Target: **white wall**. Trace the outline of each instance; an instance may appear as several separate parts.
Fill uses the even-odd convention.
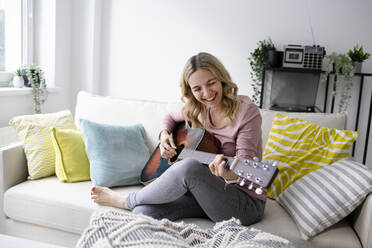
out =
[[[313,44],[308,15],[311,16],[316,43],[326,47],[327,52],[345,52],[357,43],[364,45],[367,50],[372,51],[372,32],[370,27],[372,8],[372,2],[366,0],[352,1],[344,0],[340,1],[302,0],[263,1],[229,0],[183,0],[179,1],[167,0],[126,0],[104,0],[102,4],[102,13],[101,36],[99,93],[107,95],[164,100],[178,100],[180,96],[178,85],[180,74],[187,58],[201,51],[211,52],[221,59],[240,88],[240,93],[250,95],[250,67],[247,58],[257,45],[258,41],[270,37],[280,50],[284,44]],[[372,59],[363,66],[365,70],[372,71]]]

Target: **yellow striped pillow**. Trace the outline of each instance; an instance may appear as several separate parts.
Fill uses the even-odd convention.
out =
[[[307,174],[330,164],[342,158],[347,158],[353,143],[360,134],[357,132],[323,127],[310,122],[306,121],[283,114],[276,114],[274,118],[270,132],[268,141],[265,148],[263,156],[264,160],[274,160],[278,161],[278,165],[279,173],[273,182],[272,186],[268,189],[268,196],[272,198],[276,198],[288,187],[293,183]]]
[[[9,123],[12,126],[23,141],[24,149],[27,160],[29,176],[29,179],[36,179],[53,175],[55,174],[55,153],[50,132],[50,127],[60,127],[77,129],[74,123],[72,113],[68,110],[58,112],[45,114],[25,115],[12,118]]]

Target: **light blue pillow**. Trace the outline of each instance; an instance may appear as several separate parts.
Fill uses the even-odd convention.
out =
[[[142,124],[127,126],[118,126],[96,123],[88,120],[80,119],[80,126],[83,138],[86,147],[86,151],[90,164],[90,175],[94,185],[110,187],[115,186],[120,186],[138,184],[140,179],[140,175],[143,168],[148,160],[150,155],[148,147],[147,147]]]

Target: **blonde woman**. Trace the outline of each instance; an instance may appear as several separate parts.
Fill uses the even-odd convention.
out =
[[[202,165],[196,160],[191,158],[180,161],[174,164],[153,182],[140,190],[124,196],[107,188],[97,186],[92,188],[92,198],[96,203],[131,210],[135,213],[141,213],[159,219],[166,218],[172,220],[191,217],[205,217],[217,222],[235,217],[241,221],[243,225],[250,225],[260,220],[263,216],[265,201],[254,198],[247,193],[229,184],[238,178],[236,174],[224,168],[225,164],[224,156],[236,156],[240,158],[262,157],[261,120],[260,113],[256,105],[246,96],[237,96],[238,88],[221,62],[215,57],[208,53],[199,53],[188,60],[184,69],[180,84],[182,91],[183,108],[178,112],[167,114],[164,119],[164,127],[160,134],[160,149],[162,157],[170,158],[176,154],[176,147],[171,134],[177,122],[186,121],[196,128],[204,128],[215,136],[221,142],[220,153],[208,167]]]

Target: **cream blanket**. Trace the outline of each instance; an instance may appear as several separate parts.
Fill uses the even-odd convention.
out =
[[[252,228],[245,227],[240,224],[239,220],[233,218],[227,221],[216,223],[213,229],[202,229],[194,224],[176,223],[165,219],[161,220],[157,220],[143,215],[137,215],[122,211],[112,211],[96,212],[92,215],[90,226],[86,228],[78,242],[76,247],[163,247],[229,247],[240,248],[244,247],[255,248],[265,247],[266,248],[293,248],[289,241],[280,237]]]

